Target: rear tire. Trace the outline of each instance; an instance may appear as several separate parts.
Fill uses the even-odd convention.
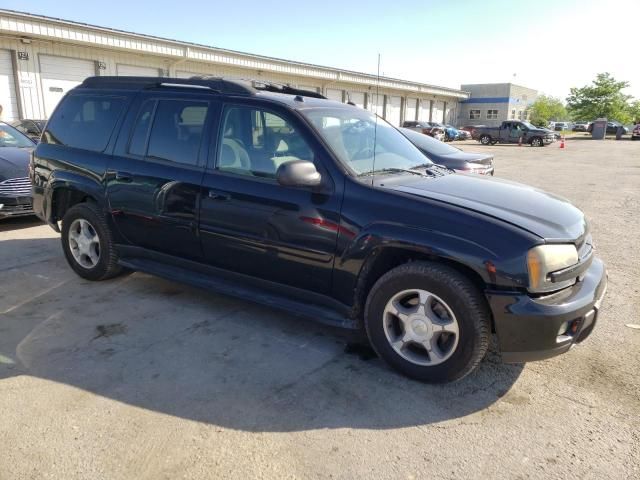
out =
[[[62,221],[62,233],[61,238],[64,254],[71,268],[81,277],[93,281],[104,280],[116,276],[122,272],[122,268],[118,264],[118,258],[114,246],[112,235],[104,215],[94,203],[82,203],[73,206],[66,213]]]
[[[489,309],[481,292],[464,276],[450,267],[430,262],[412,262],[395,268],[385,274],[376,282],[368,296],[365,308],[365,326],[367,335],[373,348],[388,365],[407,377],[424,382],[439,383],[454,381],[462,378],[474,370],[486,353],[489,344],[491,325]]]
[[[488,145],[492,143],[491,138],[489,135],[482,135],[480,138],[480,143],[483,145]]]

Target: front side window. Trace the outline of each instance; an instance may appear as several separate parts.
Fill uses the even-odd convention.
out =
[[[479,109],[471,109],[469,112],[469,119],[474,120],[479,119],[481,118]]]
[[[43,143],[59,144],[75,148],[99,152],[103,152],[108,143],[117,122],[123,111],[126,102],[124,98],[101,95],[71,95],[66,97],[56,109],[48,124],[42,140]]]
[[[487,111],[487,119],[497,119],[498,117],[498,110],[494,110],[490,109],[488,110]]]
[[[253,176],[275,180],[278,167],[284,163],[295,160],[301,160],[314,161],[313,151],[295,127],[284,118],[274,113],[253,107],[237,106],[226,107],[223,115],[222,136],[218,150],[217,168],[221,171],[242,175]]]
[[[147,156],[154,159],[164,160],[187,165],[197,165],[202,135],[208,108],[208,102],[185,100],[158,100],[148,140]]]
[[[302,110],[303,114],[308,118],[318,132],[329,145],[338,159],[357,175],[366,175],[374,171],[382,171],[392,169],[409,169],[431,163],[405,136],[385,121],[364,110],[350,109],[316,109]]]

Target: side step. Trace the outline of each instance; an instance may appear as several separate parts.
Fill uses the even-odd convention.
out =
[[[336,302],[335,306],[324,305],[304,297],[308,296],[308,292],[269,282],[265,282],[241,275],[198,264],[199,269],[193,270],[147,258],[136,257],[121,257],[119,264],[132,270],[140,271],[175,281],[271,307],[312,319],[321,323],[340,328],[349,329],[357,329],[356,321],[348,317],[348,308]],[[300,293],[299,298],[294,298],[275,291],[276,288],[295,291],[291,293]]]

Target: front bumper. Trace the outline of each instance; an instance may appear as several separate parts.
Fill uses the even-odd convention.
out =
[[[547,145],[552,143],[555,142],[555,137],[544,137],[543,140],[544,143],[547,144]]]
[[[599,309],[607,287],[607,274],[603,262],[596,258],[584,275],[574,286],[548,296],[536,298],[521,293],[511,294],[492,291],[487,293],[487,298],[494,317],[494,324],[503,361],[509,363],[518,363],[545,359],[564,353],[576,344],[581,342],[589,336],[593,329],[597,320]],[[566,321],[575,326],[575,330],[567,335],[558,335],[560,328]]]
[[[32,197],[0,197],[0,218],[15,217],[19,216],[34,215],[32,201]]]

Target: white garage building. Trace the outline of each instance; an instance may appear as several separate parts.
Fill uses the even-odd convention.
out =
[[[87,76],[102,75],[121,75],[187,77],[201,74],[277,82],[320,92],[330,99],[344,102],[348,101],[377,113],[396,126],[405,120],[419,120],[450,123],[456,123],[458,102],[468,98],[468,93],[459,90],[391,78],[381,77],[377,88],[377,77],[373,75],[254,55],[94,26],[36,15],[4,10],[0,10],[0,104],[2,108],[1,120],[8,121],[25,118],[46,120],[66,92],[83,81]]]

